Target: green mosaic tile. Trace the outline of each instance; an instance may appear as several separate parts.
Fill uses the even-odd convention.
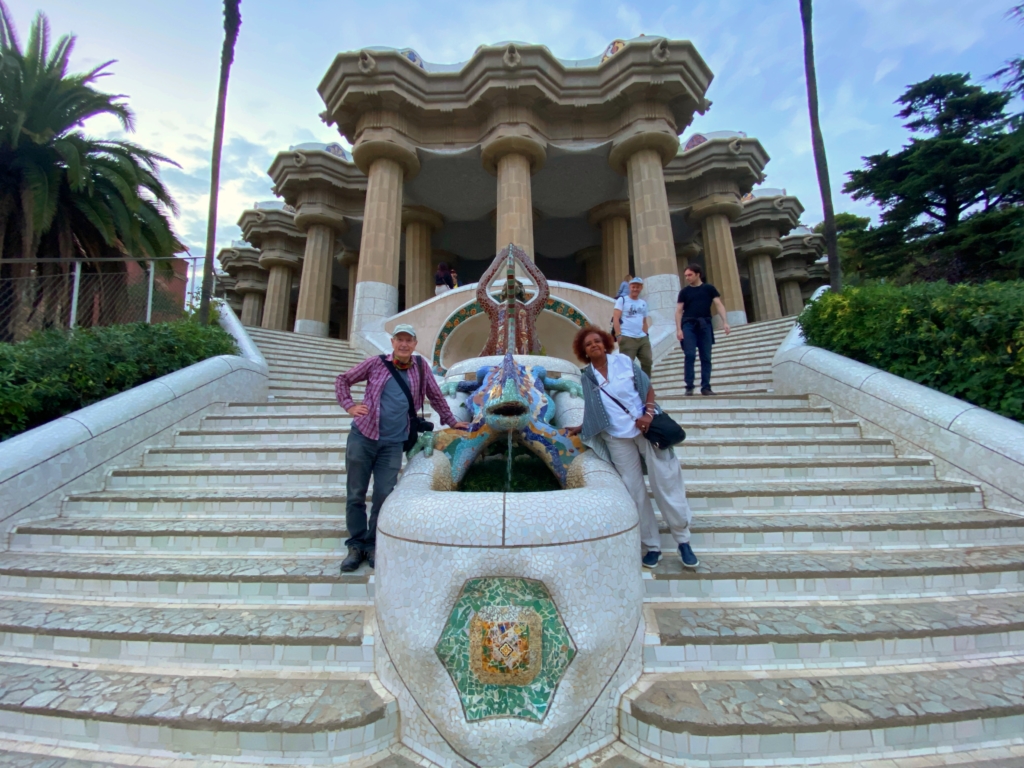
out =
[[[576,653],[576,648],[545,585],[539,581],[517,578],[480,578],[467,580],[454,606],[435,649],[440,660],[451,676],[460,696],[466,720],[470,722],[491,718],[511,717],[540,722],[546,715],[560,680]]]

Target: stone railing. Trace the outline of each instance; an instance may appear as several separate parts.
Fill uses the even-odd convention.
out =
[[[99,490],[109,469],[136,464],[146,448],[156,442],[169,442],[174,431],[197,424],[201,417],[229,401],[265,401],[267,397],[268,368],[265,360],[229,307],[223,301],[219,306],[220,323],[235,339],[242,356],[223,355],[211,358],[106,399],[0,443],[0,533],[7,533],[20,521],[59,514],[61,500],[70,493]]]
[[[973,483],[981,487],[988,507],[1024,515],[1024,425],[940,392],[851,359],[807,344],[797,324],[779,348],[773,360],[774,390],[781,394],[809,394],[836,406],[836,416],[852,415],[861,421],[868,432],[893,439],[900,454],[928,454],[935,458],[939,477]]]

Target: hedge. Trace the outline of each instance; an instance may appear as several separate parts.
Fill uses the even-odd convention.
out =
[[[909,379],[1015,420],[1024,422],[1024,281],[977,284],[919,283],[901,286],[877,284],[846,288],[839,294],[827,292],[803,311],[798,320],[808,343]]]
[[[234,339],[217,325],[203,326],[192,320],[147,325],[142,323],[70,331],[52,330],[41,332],[18,344],[0,344],[0,440],[6,439],[101,400],[213,356],[238,353]]]

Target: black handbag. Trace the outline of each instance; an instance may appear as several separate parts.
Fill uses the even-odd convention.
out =
[[[653,417],[647,431],[641,433],[646,439],[658,448],[664,450],[683,442],[686,437],[685,431],[682,427],[663,411],[659,411]],[[632,416],[628,408],[599,384],[599,389],[628,415]]]
[[[405,380],[398,372],[392,361],[387,360],[385,355],[380,355],[380,359],[387,367],[407,398],[409,406],[409,434],[403,445],[403,452],[409,452],[416,444],[419,434],[433,431],[435,426],[432,422],[420,416],[416,413],[412,394]],[[421,378],[421,394],[425,395],[425,378],[427,374],[421,358],[414,358]]]

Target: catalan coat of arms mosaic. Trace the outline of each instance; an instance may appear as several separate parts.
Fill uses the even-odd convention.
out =
[[[546,587],[541,582],[522,578],[479,578],[467,581],[454,606],[435,650],[458,690],[467,721],[501,717],[514,717],[540,722],[546,715],[560,680],[577,650]]]

